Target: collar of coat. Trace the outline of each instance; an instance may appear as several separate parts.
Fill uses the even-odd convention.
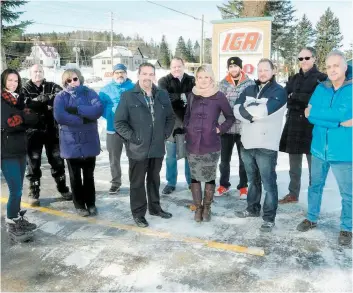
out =
[[[240,84],[248,79],[248,78],[244,71],[241,71],[241,76],[239,80],[237,85],[235,85],[234,79],[232,77],[230,73],[228,73],[226,77],[225,78],[225,79],[228,83],[233,85],[236,86],[240,85]]]
[[[136,93],[144,93],[144,90],[140,87],[139,82],[137,82],[134,87],[132,91]],[[153,94],[154,98],[159,90],[155,84],[152,84],[152,96]]]

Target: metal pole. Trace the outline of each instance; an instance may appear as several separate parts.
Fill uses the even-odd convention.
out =
[[[111,66],[113,69],[113,12],[111,12],[111,41],[110,39],[111,43]]]
[[[204,15],[202,15],[202,22],[201,35],[201,39],[200,56],[200,64],[201,66],[204,61],[204,55],[203,57],[204,53]]]

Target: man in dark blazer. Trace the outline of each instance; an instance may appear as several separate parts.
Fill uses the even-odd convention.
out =
[[[148,208],[151,215],[158,216],[165,218],[171,218],[172,214],[163,211],[160,205],[160,197],[159,193],[160,181],[160,172],[165,152],[165,141],[171,134],[173,130],[175,119],[168,93],[154,85],[155,75],[155,68],[152,64],[144,63],[139,66],[138,75],[138,82],[133,89],[123,92],[120,103],[115,114],[115,128],[118,134],[126,140],[126,149],[129,160],[130,200],[131,209],[134,220],[139,227],[147,227],[148,223],[145,218],[147,206],[145,183],[146,172],[147,174],[147,186]]]

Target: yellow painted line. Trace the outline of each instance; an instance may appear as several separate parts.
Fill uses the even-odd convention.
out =
[[[122,230],[135,232],[150,236],[167,239],[178,240],[187,243],[202,244],[208,247],[222,250],[248,254],[259,256],[264,256],[265,254],[263,248],[253,248],[242,246],[218,242],[197,238],[174,235],[168,232],[157,231],[149,228],[141,228],[136,226],[130,225],[121,224],[89,217],[82,217],[75,214],[68,213],[44,207],[31,207],[28,203],[20,202],[23,207],[39,211],[44,213],[53,215],[55,216],[73,220],[82,221],[112,228],[116,228]],[[8,198],[4,197],[1,197],[1,203],[7,203]]]

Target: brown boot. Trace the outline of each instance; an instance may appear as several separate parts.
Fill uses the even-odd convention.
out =
[[[215,191],[215,185],[213,184],[206,183],[205,186],[204,197],[203,202],[203,206],[204,206],[202,215],[203,221],[208,222],[210,221],[211,217],[211,206],[213,199]]]
[[[202,197],[201,184],[200,182],[198,183],[192,183],[191,186],[191,190],[193,198],[193,201],[196,208],[195,212],[194,219],[196,222],[201,222],[202,220],[202,212],[203,208],[201,202],[202,204]]]

